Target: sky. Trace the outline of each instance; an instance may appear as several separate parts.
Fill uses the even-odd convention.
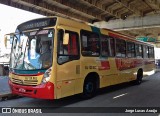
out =
[[[23,10],[8,6],[1,4],[0,5],[0,39],[1,45],[0,47],[2,52],[4,49],[4,47],[2,43],[4,39],[4,35],[6,34],[15,32],[16,27],[21,23],[25,22],[32,19],[44,17],[44,16],[37,14],[33,13]]]
[[[12,7],[1,4],[0,5],[0,38],[5,38],[3,37],[4,35],[5,34],[15,32],[16,27],[21,23],[22,23],[29,20],[37,18],[44,17],[44,16],[37,14],[33,13],[23,10],[22,10]]]

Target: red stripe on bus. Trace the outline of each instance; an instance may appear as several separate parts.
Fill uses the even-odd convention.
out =
[[[109,70],[110,68],[110,66],[109,61],[101,61],[101,67],[100,65],[99,70]]]

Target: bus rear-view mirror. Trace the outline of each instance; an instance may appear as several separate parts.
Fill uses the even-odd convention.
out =
[[[68,45],[69,41],[69,33],[65,33],[63,40],[63,45]]]

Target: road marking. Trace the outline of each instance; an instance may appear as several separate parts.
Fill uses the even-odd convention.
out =
[[[129,93],[124,93],[126,94],[122,94],[114,97],[112,98],[115,99],[123,96],[128,94]]]

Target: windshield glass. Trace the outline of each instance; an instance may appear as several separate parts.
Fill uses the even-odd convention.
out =
[[[10,68],[25,70],[43,69],[51,67],[52,63],[53,41],[54,34],[54,30],[52,29],[48,30],[44,30],[36,31],[24,32],[20,34],[16,34],[13,41],[12,48],[10,64]]]

